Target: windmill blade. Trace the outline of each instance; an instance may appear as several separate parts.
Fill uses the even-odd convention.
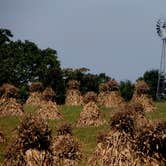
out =
[[[166,20],[164,19],[159,19],[156,23],[156,28],[157,34],[163,39],[161,40],[166,40]]]
[[[159,24],[155,25],[159,28],[160,28],[160,25]]]
[[[156,28],[157,32],[158,33],[162,31],[158,28]]]
[[[165,29],[166,29],[166,23],[164,22],[162,27]]]

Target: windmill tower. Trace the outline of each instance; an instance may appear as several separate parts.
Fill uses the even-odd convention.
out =
[[[166,47],[166,19],[160,19],[157,21],[156,28],[158,34],[162,40],[162,47],[161,58],[160,65],[159,74],[157,87],[156,98],[160,98],[162,92],[163,94],[165,87],[165,82],[164,80],[162,86],[161,83],[161,76],[164,76],[165,78],[166,74],[166,59],[165,55],[166,51],[165,53]]]

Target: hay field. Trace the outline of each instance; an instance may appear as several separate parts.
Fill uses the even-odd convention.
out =
[[[82,108],[80,107],[82,106],[68,106],[62,105],[64,106],[58,106],[63,116],[63,120],[48,120],[49,124],[52,129],[52,132],[53,136],[56,135],[56,126],[62,122],[62,121],[66,122],[70,122],[73,126],[73,134],[79,141],[81,145],[81,150],[83,154],[84,159],[80,165],[85,165],[88,157],[94,150],[96,146],[96,137],[98,133],[106,130],[109,128],[108,123],[105,123],[104,125],[97,127],[76,128],[75,125],[77,121]],[[6,140],[6,143],[2,144],[0,147],[0,163],[4,160],[5,150],[7,146],[8,143],[11,142],[11,137],[12,139],[13,132],[15,132],[16,127],[19,123],[19,119],[15,117],[0,117],[0,128],[4,135]],[[166,102],[157,102],[159,103],[155,103],[157,107],[157,111],[156,112],[152,112],[146,113],[146,115],[149,119],[153,121],[153,120],[166,119]],[[111,115],[113,115],[116,111],[115,109],[105,108],[101,108],[101,111],[107,122],[109,121]],[[33,113],[37,110],[36,109],[35,107],[29,105],[25,105],[24,107],[24,111],[28,113]]]

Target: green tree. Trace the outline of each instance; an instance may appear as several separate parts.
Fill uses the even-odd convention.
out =
[[[149,93],[155,101],[156,99],[156,95],[158,80],[159,74],[158,70],[153,69],[153,70],[146,71],[143,75],[144,76],[137,79],[139,80],[143,80],[148,84],[149,88],[150,88]],[[162,86],[164,83],[164,77],[165,76],[161,75],[160,86],[160,92],[162,87]]]
[[[6,29],[0,29],[0,45],[1,45],[7,42],[10,42],[10,38],[14,36],[13,35],[10,30]]]
[[[72,79],[80,81],[80,90],[82,94],[83,92],[83,94],[89,91],[93,91],[97,93],[98,93],[98,88],[100,83],[108,82],[107,81],[111,78],[104,73],[96,74],[87,73],[89,70],[90,72],[90,70],[84,67],[81,67],[83,68],[79,68],[74,70],[72,68],[68,68],[63,70],[64,74],[65,83],[66,83],[70,80]]]
[[[119,86],[120,88],[121,96],[127,101],[128,101],[132,98],[134,90],[134,84],[131,84],[133,83],[129,80],[125,80],[127,81],[121,81]]]
[[[4,31],[0,31],[2,35],[3,39],[0,39],[0,41],[3,41],[3,44],[0,45],[0,67],[1,65],[0,72],[0,86],[4,83],[10,83],[18,87],[22,90],[20,94],[24,94],[23,91],[28,84],[30,82],[35,81],[39,81],[43,82],[45,86],[51,85],[56,92],[58,97],[58,101],[62,101],[64,99],[59,99],[59,97],[62,97],[63,90],[62,86],[64,85],[63,83],[62,72],[60,67],[60,63],[58,59],[56,50],[55,50],[48,48],[43,50],[39,48],[36,44],[27,40],[25,42],[19,41],[21,40],[15,41],[9,41],[9,36],[11,36],[9,32],[9,35],[7,29],[4,33]]]

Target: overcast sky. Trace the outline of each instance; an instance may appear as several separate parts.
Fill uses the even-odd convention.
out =
[[[162,42],[156,33],[155,25],[158,18],[162,17],[166,17],[166,0],[0,0],[0,26],[11,30],[16,38],[13,39],[29,40],[37,43],[40,48],[45,48],[50,47],[57,50],[59,59],[62,67],[71,67],[73,68],[86,67],[90,69],[92,73],[99,73],[103,72],[119,81],[128,79],[134,81],[147,70],[159,68],[161,49]]]

